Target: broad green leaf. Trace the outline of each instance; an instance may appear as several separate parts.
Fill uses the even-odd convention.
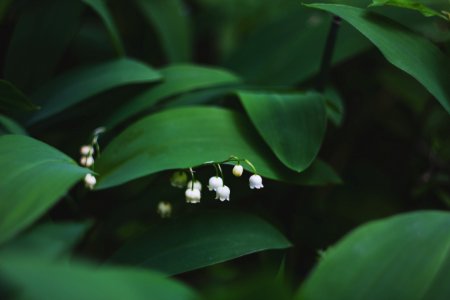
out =
[[[181,273],[229,260],[248,254],[269,249],[282,249],[292,246],[282,234],[269,224],[256,216],[235,212],[220,212],[206,211],[201,214],[189,215],[163,223],[135,239],[127,243],[114,254],[110,261],[114,262],[150,268],[172,275]]]
[[[151,107],[157,103],[169,97],[190,91],[238,83],[240,79],[234,75],[225,70],[213,68],[194,65],[173,65],[160,70],[164,81],[133,99],[129,101],[117,110],[117,113],[112,116],[106,123],[107,127],[111,128],[130,117]]]
[[[47,299],[84,300],[99,300],[103,299],[114,300],[146,300],[150,299],[159,300],[188,300],[197,298],[195,293],[184,285],[174,280],[166,278],[160,274],[144,270],[112,267],[102,268],[74,261],[69,262],[58,262],[42,260],[31,255],[0,256],[0,272],[2,276],[0,280],[3,286],[9,286],[20,295],[20,299],[39,300]]]
[[[88,66],[71,71],[53,80],[43,87],[38,90],[32,97],[35,103],[41,104],[42,108],[38,113],[34,114],[28,122],[32,124],[56,114],[80,102],[107,90],[128,84],[145,83],[153,82],[161,79],[161,75],[156,71],[150,67],[140,62],[125,58],[90,66]]]
[[[125,50],[122,41],[117,27],[106,3],[104,2],[107,0],[83,0],[83,2],[90,6],[101,18],[109,34],[113,45],[116,51],[119,56],[123,56],[125,54]]]
[[[146,19],[155,29],[158,35],[167,59],[171,63],[186,62],[191,60],[192,53],[191,26],[189,16],[182,1],[178,0],[134,0]]]
[[[16,25],[9,45],[5,62],[5,77],[21,89],[27,91],[33,90],[52,76],[65,50],[78,28],[82,6],[79,0],[44,0],[40,1],[27,1],[23,7],[20,17]]]
[[[330,25],[331,18],[325,15],[307,9],[299,5],[298,9],[258,29],[241,42],[224,63],[226,67],[234,71],[247,81],[275,85],[292,85],[310,78],[320,70],[321,57]],[[371,43],[359,35],[351,26],[344,24],[340,28],[333,60],[333,64],[339,63],[360,53],[371,47]]]
[[[300,172],[308,168],[316,157],[320,148],[326,129],[326,118],[325,101],[322,95],[314,92],[309,92],[304,94],[298,93],[284,94],[264,92],[242,91],[237,93],[247,113],[260,134],[276,155],[286,166],[295,171]]]
[[[324,10],[339,16],[348,22],[369,39],[383,54],[390,63],[409,74],[417,80],[439,101],[446,111],[450,113],[450,63],[448,58],[435,46],[430,42],[422,37],[411,32],[397,23],[383,16],[361,9],[344,5],[320,4],[311,4],[310,7]]]
[[[38,109],[38,107],[31,102],[22,92],[9,82],[4,80],[0,80],[0,109],[7,110],[24,110],[29,111]]]
[[[297,299],[311,300],[332,298],[349,300],[356,299],[402,299],[419,300],[448,299],[450,295],[450,286],[448,282],[450,275],[450,212],[423,211],[404,214],[369,223],[356,229],[324,253],[315,269],[300,289]]]
[[[44,257],[49,259],[56,258],[68,253],[81,239],[90,226],[89,222],[79,223],[73,223],[47,223],[39,226],[30,231],[23,234],[2,246],[0,249],[0,256],[10,254],[25,253],[29,253],[35,256]]]
[[[3,134],[13,134],[24,135],[28,135],[25,129],[17,123],[12,119],[4,115],[0,114],[0,135]]]
[[[39,141],[23,135],[5,135],[0,137],[0,182],[0,243],[7,240],[32,223],[43,214],[66,193],[68,189],[90,171],[80,167],[70,158],[56,149]]]
[[[372,0],[372,4],[369,6],[381,6],[388,5],[415,10],[419,12],[423,15],[428,17],[433,16],[438,16],[447,19],[447,17],[446,16],[431,8],[417,1],[407,0]]]
[[[267,178],[301,184],[323,184],[340,182],[338,177],[328,166],[320,161],[314,164],[305,172],[300,174],[288,169],[281,164],[260,139],[247,120],[243,115],[222,108],[193,106],[168,110],[148,116],[136,122],[119,134],[105,149],[96,163],[96,170],[100,175],[97,188],[105,188],[119,185],[137,178],[165,170],[194,167],[210,161],[222,161],[227,159],[232,155],[248,159],[256,166],[258,173]]]

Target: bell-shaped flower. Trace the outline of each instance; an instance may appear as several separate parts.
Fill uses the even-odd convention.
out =
[[[191,189],[187,188],[185,192],[186,202],[189,203],[199,203],[201,198],[201,194],[200,190],[196,189]]]
[[[96,183],[96,177],[89,173],[85,175],[84,182],[86,187],[92,190],[94,187]]]
[[[211,191],[217,191],[218,188],[222,186],[223,186],[223,181],[221,177],[215,176],[209,179],[208,189]]]
[[[259,189],[264,187],[262,183],[262,177],[260,175],[254,174],[249,179],[249,183],[250,189]]]
[[[243,169],[242,165],[235,165],[232,170],[233,175],[237,177],[240,177],[243,173]]]
[[[230,200],[230,188],[224,185],[219,187],[218,187],[216,191],[216,198],[214,199],[218,199],[221,201]]]
[[[172,205],[168,202],[162,201],[158,203],[157,212],[161,217],[162,218],[168,218],[171,216],[172,210]]]
[[[202,185],[200,181],[196,180],[193,182],[192,180],[187,183],[187,189],[196,189],[200,191],[202,190]]]

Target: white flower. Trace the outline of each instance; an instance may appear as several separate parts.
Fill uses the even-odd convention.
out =
[[[92,155],[94,150],[92,146],[90,145],[83,145],[80,149],[80,153],[84,156]]]
[[[230,200],[230,188],[224,185],[219,187],[218,187],[216,191],[216,198],[214,199],[220,199],[221,201]]]
[[[193,183],[192,180],[187,183],[187,188],[190,189],[196,189],[200,191],[202,190],[202,185],[200,181],[196,180]]]
[[[216,176],[209,178],[209,181],[208,188],[211,192],[212,190],[217,191],[217,188],[223,186],[223,181],[221,177]]]
[[[243,169],[242,165],[235,165],[233,168],[232,172],[234,176],[239,177],[243,174]]]
[[[88,173],[88,175],[87,173],[84,179],[85,185],[85,186],[90,189],[92,190],[94,187],[96,183],[96,179],[93,175]]]
[[[186,202],[189,203],[199,203],[201,198],[201,194],[200,190],[196,189],[186,189],[185,194],[186,198]]]
[[[249,184],[251,189],[259,189],[264,187],[262,183],[262,179],[260,175],[254,174],[249,179]]]
[[[80,160],[80,164],[83,166],[90,167],[94,164],[94,158],[91,156],[85,157],[87,156],[82,156]]]
[[[178,171],[173,173],[170,179],[171,185],[174,187],[181,188],[185,187],[188,177],[186,173],[187,172],[180,171]]]
[[[158,203],[157,212],[161,217],[162,218],[167,218],[171,216],[172,210],[172,205],[168,202],[162,201]]]

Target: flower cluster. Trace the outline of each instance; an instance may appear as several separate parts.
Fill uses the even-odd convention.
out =
[[[81,156],[80,163],[82,166],[90,168],[94,166],[95,161],[94,154],[99,155],[99,146],[98,141],[99,135],[105,131],[105,127],[100,127],[95,129],[92,136],[92,140],[90,144],[81,146],[80,151]],[[85,186],[89,189],[93,189],[96,183],[96,179],[94,175],[87,173],[84,179]]]
[[[262,183],[262,177],[256,173],[255,167],[247,160],[238,158],[233,156],[229,159],[221,163],[212,162],[204,163],[206,164],[214,166],[217,174],[209,179],[207,187],[209,191],[213,191],[216,193],[215,198],[221,201],[229,201],[231,192],[230,188],[224,184],[223,173],[220,164],[228,162],[237,162],[232,169],[232,174],[237,177],[241,177],[244,171],[244,167],[239,162],[243,161],[248,164],[254,173],[249,179],[249,187],[252,189],[260,189],[264,187]],[[190,171],[192,180],[186,183],[188,174],[185,172],[179,171],[174,173],[171,178],[171,185],[177,187],[186,187],[185,194],[187,204],[188,203],[199,203],[201,198],[202,185],[199,180],[195,180],[194,172],[191,168]]]

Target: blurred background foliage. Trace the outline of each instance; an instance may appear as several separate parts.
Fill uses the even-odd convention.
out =
[[[227,177],[228,185],[232,187],[232,200],[225,205],[206,195],[199,206],[185,204],[183,192],[170,186],[171,170],[136,179],[124,185],[89,193],[78,184],[37,223],[92,220],[92,225],[76,244],[74,256],[104,263],[128,240],[154,229],[162,236],[183,235],[188,225],[169,230],[172,220],[161,219],[155,210],[159,201],[169,201],[173,207],[173,220],[197,214],[209,216],[211,210],[236,211],[260,216],[280,231],[293,246],[286,250],[264,251],[178,275],[176,278],[190,285],[207,299],[291,299],[326,249],[356,227],[369,221],[416,210],[447,210],[450,206],[450,122],[447,112],[422,85],[409,75],[391,65],[367,39],[344,21],[338,33],[326,94],[328,122],[318,157],[331,164],[343,183],[323,186],[301,186],[265,179],[265,189],[257,192],[248,189],[245,180]],[[245,114],[235,89],[260,89],[283,92],[314,89],[332,18],[330,14],[300,5],[300,1],[288,0],[196,0],[134,1],[66,0],[17,1],[1,0],[0,5],[0,67],[6,80],[21,91],[12,92],[18,97],[24,96],[45,109],[45,101],[39,104],[39,89],[59,76],[80,66],[89,66],[125,56],[146,63],[163,73],[168,65],[185,63],[217,67],[238,76],[237,80],[228,78],[209,88],[196,87],[165,94],[162,100],[117,124],[100,139],[100,146],[105,145],[141,116],[170,108],[202,104],[226,107]],[[131,66],[129,73],[113,80],[122,83],[92,93],[87,101],[76,103],[68,109],[33,121],[33,112],[0,109],[0,133],[28,134],[56,148],[78,161],[79,146],[89,141],[92,130],[107,123],[126,103],[159,84],[157,78],[143,80]],[[370,7],[370,10],[389,17],[436,44],[448,58],[450,51],[450,21],[437,17],[425,17],[416,11],[392,6]],[[450,10],[448,1],[419,1],[440,12]],[[373,1],[343,0],[321,2],[345,4],[365,8]],[[196,175],[205,184],[211,173],[211,169],[199,168]],[[227,165],[223,171],[230,175],[231,169]],[[274,237],[281,247],[286,242]],[[240,256],[217,258],[221,261]]]

